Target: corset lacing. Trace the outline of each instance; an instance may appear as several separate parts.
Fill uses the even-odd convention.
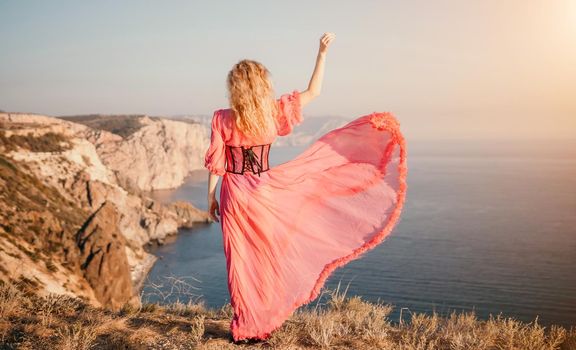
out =
[[[247,170],[260,176],[260,173],[269,170],[268,157],[271,144],[265,144],[263,145],[258,145],[246,147],[247,146],[232,146],[226,145],[227,167],[226,171],[238,174],[244,174]],[[259,150],[260,156],[255,152],[254,147]],[[240,164],[242,168],[240,171]],[[241,157],[243,159],[237,159]]]

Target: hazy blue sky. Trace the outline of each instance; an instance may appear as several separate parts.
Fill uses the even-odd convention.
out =
[[[272,73],[277,96],[295,89],[306,89],[314,64],[319,38],[326,30],[337,34],[327,58],[323,94],[304,109],[304,116],[327,115],[354,117],[377,111],[391,111],[398,117],[406,133],[413,138],[521,138],[576,137],[576,0],[378,1],[75,1],[0,1],[0,109],[54,115],[97,113],[206,114],[226,106],[225,76],[232,65],[242,58],[256,59],[266,65]]]

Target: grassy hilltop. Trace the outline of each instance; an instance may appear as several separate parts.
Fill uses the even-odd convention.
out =
[[[392,324],[387,318],[393,307],[389,305],[369,303],[358,297],[347,297],[337,290],[329,292],[329,301],[312,310],[299,309],[268,341],[250,344],[233,344],[228,328],[233,313],[229,304],[219,310],[209,309],[198,303],[175,303],[164,306],[147,302],[137,309],[127,305],[117,312],[90,306],[80,299],[66,296],[37,297],[22,285],[5,283],[0,285],[0,349],[7,349],[256,349],[480,349],[576,349],[576,330],[555,326],[548,328],[540,326],[537,322],[525,323],[508,318],[498,316],[486,321],[478,320],[473,313],[454,313],[445,318],[435,315],[413,314],[410,322]]]

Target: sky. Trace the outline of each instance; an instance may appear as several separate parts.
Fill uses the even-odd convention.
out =
[[[13,112],[26,112],[52,115],[145,113],[151,115],[212,114],[214,110],[228,107],[225,79],[228,72],[237,61],[247,58],[261,62],[270,70],[276,95],[306,89],[313,70],[320,38],[325,31],[337,34],[328,52],[321,95],[303,108],[304,117],[331,116],[354,118],[377,111],[391,111],[398,119],[404,132],[414,139],[576,139],[576,0],[536,0],[338,1],[114,1],[0,1],[0,109]]]

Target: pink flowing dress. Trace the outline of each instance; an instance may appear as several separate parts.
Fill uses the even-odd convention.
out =
[[[405,142],[396,119],[390,112],[375,112],[358,118],[341,127],[326,133],[293,159],[260,173],[246,172],[239,174],[226,171],[232,162],[237,161],[226,150],[226,146],[251,146],[272,143],[276,137],[289,134],[302,120],[299,90],[281,96],[277,101],[280,113],[275,117],[276,129],[273,134],[256,139],[247,137],[235,128],[230,109],[219,109],[214,112],[211,125],[211,142],[205,156],[205,166],[211,173],[223,176],[220,192],[220,206],[223,246],[227,264],[228,286],[234,313],[230,328],[234,340],[253,338],[266,340],[297,308],[314,300],[332,272],[383,241],[391,232],[399,218],[405,198],[407,169]]]

